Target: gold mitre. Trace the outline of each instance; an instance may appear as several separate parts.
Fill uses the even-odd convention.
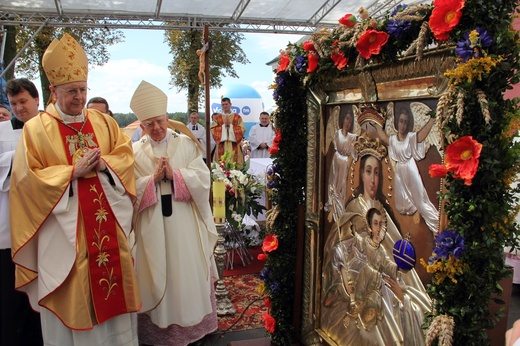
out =
[[[368,105],[369,104],[360,105],[360,114],[358,117],[358,122],[360,126],[367,122],[374,122],[378,124],[382,127],[384,127],[386,115],[382,110],[378,110],[376,106],[372,104]]]
[[[387,149],[385,145],[381,141],[379,138],[372,138],[363,135],[358,137],[358,138],[354,145],[355,150],[359,159],[366,155],[371,155],[375,157],[380,161],[387,156]]]
[[[167,114],[167,95],[161,90],[155,86],[143,80],[136,89],[133,95],[130,103],[130,107],[138,119],[142,122],[148,119]]]
[[[66,83],[87,81],[88,73],[88,60],[85,52],[76,40],[70,34],[64,34],[60,40],[54,39],[48,47],[45,52],[42,59],[42,65],[51,85],[58,86]]]

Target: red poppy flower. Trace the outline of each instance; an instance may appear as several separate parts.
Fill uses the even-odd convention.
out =
[[[265,261],[267,259],[267,255],[262,253],[263,254],[258,254],[257,257],[258,260],[261,261]]]
[[[446,177],[447,173],[447,169],[445,165],[439,164],[431,164],[429,168],[429,175],[434,178],[442,178]]]
[[[264,239],[262,247],[262,251],[267,252],[271,252],[277,249],[278,247],[278,240],[276,235],[275,234],[271,234],[267,236]]]
[[[476,173],[478,167],[480,154],[482,149],[482,144],[476,141],[470,136],[464,136],[455,141],[446,148],[446,157],[445,161],[447,170],[453,172],[454,178],[459,178],[463,179],[465,185],[471,185],[471,181]]]
[[[282,136],[281,129],[278,129],[275,134],[275,138],[273,139],[273,143],[277,145],[281,142],[282,138]]]
[[[436,40],[444,41],[449,38],[449,33],[453,28],[457,26],[462,15],[461,9],[464,8],[465,0],[435,0],[433,10],[429,20],[429,26]]]
[[[369,29],[360,37],[357,43],[356,48],[362,57],[368,60],[372,55],[376,55],[380,53],[381,48],[387,43],[389,37],[388,33],[371,29]]]
[[[268,310],[271,306],[271,301],[269,297],[267,298],[265,298],[264,301],[264,305]]]
[[[315,51],[315,47],[313,43],[309,41],[305,41],[302,46],[305,51]]]
[[[339,70],[343,69],[348,63],[348,59],[345,57],[343,52],[339,52],[331,55],[331,58],[334,62],[334,64],[337,68]]]
[[[281,72],[286,70],[290,62],[290,60],[288,56],[282,53],[280,55],[280,60],[279,65],[277,69],[277,72]]]
[[[351,14],[347,14],[345,15],[339,19],[339,23],[348,27],[354,27],[357,22],[357,20],[355,16]]]
[[[308,64],[307,73],[311,73],[315,71],[317,69],[318,65],[319,58],[317,54],[314,52],[310,52],[308,55]]]
[[[436,7],[450,7],[454,10],[456,11],[460,10],[464,7],[465,3],[465,0],[434,0],[433,2],[433,6]]]
[[[271,334],[275,332],[276,322],[276,320],[270,315],[266,313],[265,313],[261,316],[264,321],[264,328]]]

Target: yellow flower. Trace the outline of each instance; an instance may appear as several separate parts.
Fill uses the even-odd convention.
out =
[[[263,282],[259,284],[256,289],[257,291],[261,296],[267,293],[267,290],[264,282]]]
[[[478,57],[470,59],[466,62],[462,62],[454,69],[449,69],[443,74],[447,77],[451,79],[449,83],[455,85],[460,84],[466,81],[471,82],[476,79],[477,80],[482,80],[483,73],[490,73],[492,69],[500,62],[504,59],[502,57],[494,58],[487,56],[485,57]]]
[[[444,281],[444,279],[448,278],[454,283],[458,283],[456,277],[462,274],[467,266],[459,259],[455,259],[452,254],[448,260],[442,258],[435,261],[431,264],[427,264],[422,257],[420,260],[421,264],[425,267],[428,273],[432,275],[432,279],[434,283],[438,285]]]

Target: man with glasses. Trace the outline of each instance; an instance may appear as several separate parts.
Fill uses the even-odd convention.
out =
[[[50,83],[50,90],[56,102],[47,106],[46,111],[26,123],[14,159],[11,179],[11,237],[13,260],[16,266],[16,287],[28,294],[33,309],[40,311],[44,344],[53,345],[138,345],[135,311],[141,306],[128,238],[131,227],[135,180],[133,172],[133,156],[129,138],[121,130],[113,118],[94,109],[86,109],[88,62],[85,52],[72,36],[66,34],[59,40],[55,39],[44,53],[42,64]]]
[[[136,271],[143,305],[139,315],[139,339],[141,343],[152,345],[187,345],[216,330],[218,326],[212,280],[217,276],[213,253],[217,235],[212,213],[209,203],[210,173],[202,158],[202,151],[196,139],[171,130],[166,112],[167,108],[167,95],[158,88],[143,80],[133,95],[130,106],[140,121],[144,134],[142,138],[133,144],[135,159],[135,170],[138,199],[136,205]]]

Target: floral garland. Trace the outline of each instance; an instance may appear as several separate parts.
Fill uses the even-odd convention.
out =
[[[269,312],[262,316],[265,322],[265,328],[271,335],[272,341],[278,345],[290,345],[294,339],[293,316],[294,304],[293,300],[295,283],[294,278],[296,262],[297,228],[297,207],[304,204],[305,197],[307,136],[306,121],[306,90],[302,85],[299,77],[281,71],[276,77],[276,86],[273,96],[276,100],[279,108],[275,114],[277,129],[275,138],[270,152],[274,162],[267,170],[267,180],[266,185],[273,207],[266,214],[266,235],[263,248],[264,254],[260,254],[260,259],[266,261],[261,276],[263,282],[258,288],[261,293],[267,295],[265,302]]]
[[[519,146],[511,140],[520,122],[518,100],[504,100],[503,93],[519,80],[518,74],[520,50],[518,33],[510,30],[513,15],[518,5],[518,0],[434,0],[432,4],[412,5],[399,5],[381,21],[371,18],[365,9],[360,9],[359,16],[348,14],[339,19],[339,25],[333,29],[320,29],[302,44],[290,44],[281,52],[273,93],[278,109],[275,116],[281,138],[278,152],[274,154],[277,173],[273,179],[277,197],[273,201],[278,213],[287,217],[275,219],[271,233],[277,236],[280,247],[286,247],[282,255],[279,249],[268,255],[263,277],[265,282],[277,282],[276,287],[264,286],[271,299],[271,318],[267,326],[274,342],[281,345],[291,343],[291,325],[292,303],[281,291],[291,294],[292,282],[274,280],[281,267],[286,277],[296,250],[284,242],[294,240],[294,220],[289,215],[294,214],[294,205],[287,197],[290,191],[297,197],[306,184],[300,179],[285,179],[292,167],[304,167],[285,160],[299,154],[286,137],[295,134],[305,135],[305,129],[296,127],[307,123],[300,117],[306,112],[294,105],[305,102],[305,93],[298,90],[341,76],[357,74],[378,64],[392,64],[400,58],[413,55],[420,61],[426,48],[441,47],[450,48],[457,59],[456,65],[445,73],[449,85],[439,99],[436,112],[442,124],[446,154],[444,164],[430,167],[431,176],[444,177],[444,189],[440,194],[448,227],[435,239],[436,245],[428,262],[421,261],[432,275],[432,280],[427,289],[434,302],[432,313],[426,320],[426,326],[431,325],[433,329],[428,335],[429,344],[438,336],[439,323],[446,321],[451,326],[448,334],[441,337],[453,344],[480,345],[488,343],[486,330],[494,326],[501,313],[492,314],[489,309],[490,296],[501,293],[499,281],[509,274],[505,266],[502,253],[504,246],[518,247],[518,232],[514,219],[517,190],[510,187],[519,170],[518,160]]]

